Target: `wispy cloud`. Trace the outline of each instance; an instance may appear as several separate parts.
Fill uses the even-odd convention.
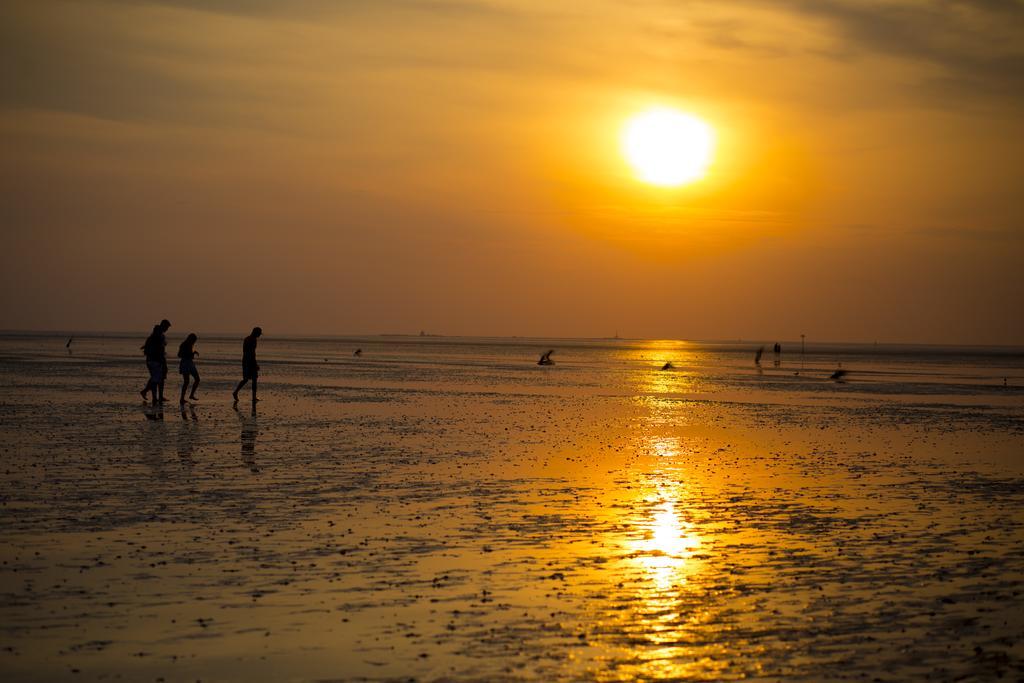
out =
[[[931,2],[840,0],[776,0],[770,4],[802,16],[820,20],[836,33],[840,49],[833,54],[838,58],[845,56],[883,55],[932,67],[933,73],[923,77],[922,88],[942,96],[992,97],[1024,104],[1024,3],[1013,0],[983,0],[979,2],[959,0],[935,0]],[[961,103],[956,99],[946,99],[951,104]]]

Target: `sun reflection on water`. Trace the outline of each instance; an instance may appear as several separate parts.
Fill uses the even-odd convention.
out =
[[[635,401],[659,413],[670,412],[677,408],[680,401],[703,390],[703,374],[697,371],[706,361],[704,354],[693,350],[684,342],[651,342],[642,348],[633,349],[626,358],[636,364],[637,370],[634,375],[636,390]]]
[[[605,626],[613,633],[625,634],[617,654],[611,656],[617,675],[635,680],[672,680],[691,677],[713,678],[722,673],[728,659],[720,643],[708,639],[709,621],[716,619],[707,595],[708,572],[714,573],[714,553],[701,503],[703,483],[685,463],[695,454],[696,443],[689,436],[672,434],[674,429],[648,422],[644,429],[645,451],[657,459],[649,461],[651,468],[643,477],[644,484],[633,492],[632,503],[628,505],[627,535],[620,538],[624,552],[620,575],[628,579],[618,586],[626,595],[627,610],[604,614]]]
[[[683,517],[679,508],[679,501],[674,497],[672,488],[666,487],[653,496],[647,498],[642,504],[649,512],[649,518],[639,524],[642,534],[629,542],[631,555],[652,580],[657,590],[666,590],[685,582],[688,561],[701,544],[694,525]]]

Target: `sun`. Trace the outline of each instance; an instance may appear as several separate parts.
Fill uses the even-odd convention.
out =
[[[633,117],[626,124],[622,138],[623,151],[627,160],[634,169],[639,179],[651,184],[667,187],[674,187],[698,180],[704,176],[711,161],[714,145],[714,133],[710,126],[698,118],[671,108],[660,107],[648,110]]]

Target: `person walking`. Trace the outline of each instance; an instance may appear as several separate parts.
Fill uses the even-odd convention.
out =
[[[259,366],[256,360],[256,354],[257,340],[262,334],[262,329],[258,326],[253,328],[252,333],[243,340],[242,368],[243,377],[233,392],[233,398],[236,403],[238,400],[238,392],[244,387],[247,382],[252,381],[252,400],[255,404],[257,400],[257,390]]]
[[[170,328],[171,324],[168,320],[164,319],[156,326],[141,348],[144,352],[150,377],[145,387],[140,393],[145,401],[147,394],[151,392],[154,403],[159,402],[165,402],[164,393],[164,387],[167,374],[166,345],[166,331]]]
[[[181,344],[178,351],[179,365],[179,371],[183,378],[180,399],[180,404],[184,405],[186,401],[185,396],[190,384],[190,378],[194,380],[189,398],[194,401],[198,400],[196,395],[196,391],[200,382],[200,377],[194,360],[198,353],[194,348],[197,338],[196,333],[190,333]]]

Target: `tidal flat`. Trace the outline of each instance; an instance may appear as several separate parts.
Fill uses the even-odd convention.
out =
[[[179,408],[173,363],[164,405],[143,404],[137,394],[147,376],[135,337],[81,337],[66,351],[63,336],[4,335],[0,337],[0,673],[3,680],[364,681],[1018,680],[1024,676],[1024,359],[1021,350],[823,345],[754,362],[754,345],[606,340],[495,340],[438,338],[276,339],[261,341],[260,403],[231,402],[241,340],[199,338],[200,401]],[[539,368],[536,357],[551,347],[556,365]],[[840,362],[848,374],[841,383],[827,379]]]

